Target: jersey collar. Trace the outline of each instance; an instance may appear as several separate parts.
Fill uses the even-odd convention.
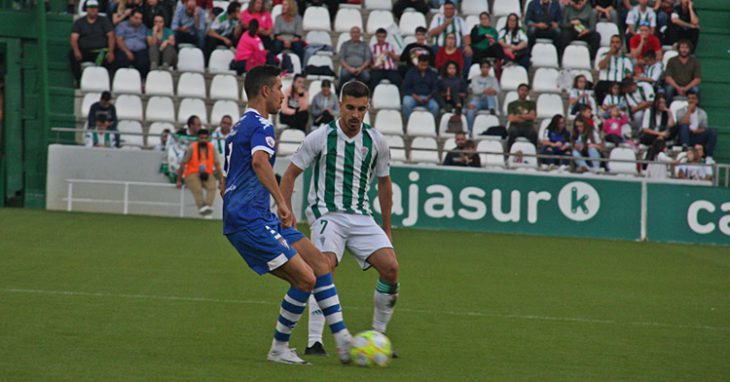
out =
[[[346,135],[342,129],[340,125],[340,118],[337,118],[337,119],[335,123],[337,130],[338,136],[339,136],[344,140],[349,143],[351,143],[357,140],[363,132],[364,128],[363,124],[361,124],[360,130],[357,135],[356,135],[351,138]]]

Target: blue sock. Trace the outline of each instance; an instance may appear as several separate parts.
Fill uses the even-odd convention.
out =
[[[299,320],[305,308],[306,303],[309,297],[310,293],[291,287],[287,292],[282,302],[281,307],[276,326],[274,337],[277,342],[282,343],[288,343],[292,331]]]

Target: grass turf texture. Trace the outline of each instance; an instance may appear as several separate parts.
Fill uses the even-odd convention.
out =
[[[263,381],[290,380],[527,381],[630,381],[726,381],[730,373],[730,248],[484,234],[402,230],[393,232],[401,266],[401,296],[388,334],[402,356],[384,370],[340,366],[334,357],[310,359],[315,366],[295,367],[265,362],[285,284],[271,277],[256,277],[221,234],[220,222],[209,221],[0,209],[0,380],[158,380]],[[351,258],[346,257],[335,276],[350,331],[369,329],[376,272],[361,272]],[[294,333],[292,344],[302,350],[306,345],[306,322],[304,318]],[[335,352],[329,333],[325,339],[329,353]]]

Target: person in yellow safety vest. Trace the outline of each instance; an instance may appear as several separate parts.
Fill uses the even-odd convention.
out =
[[[194,197],[196,205],[201,216],[209,217],[213,213],[212,205],[215,199],[216,191],[216,180],[213,176],[215,175],[218,179],[220,189],[224,187],[218,154],[212,143],[208,141],[210,132],[206,129],[200,129],[197,134],[197,140],[191,144],[185,154],[178,172],[177,187],[180,188],[184,179],[185,186],[190,190]]]

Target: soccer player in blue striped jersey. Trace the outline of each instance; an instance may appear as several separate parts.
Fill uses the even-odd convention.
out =
[[[254,68],[247,74],[244,85],[248,100],[248,108],[234,130],[226,139],[224,168],[227,175],[223,192],[224,206],[223,214],[224,234],[251,268],[260,275],[270,273],[290,283],[290,287],[282,301],[271,348],[267,357],[269,361],[292,364],[306,364],[289,345],[290,334],[302,315],[307,301],[312,293],[324,315],[337,343],[338,355],[342,363],[349,363],[349,344],[352,338],[344,323],[338,295],[330,273],[333,264],[303,235],[293,227],[293,217],[277,183],[273,169],[276,143],[273,124],[269,120],[269,116],[278,112],[283,100],[280,70],[273,66],[264,65]],[[276,202],[278,217],[270,211],[270,197]]]
[[[314,245],[331,259],[331,263],[338,264],[347,248],[363,270],[373,267],[379,274],[374,293],[373,329],[384,334],[392,316],[399,290],[398,275],[399,267],[391,241],[391,223],[392,189],[390,174],[390,151],[384,136],[363,121],[368,109],[370,94],[367,86],[360,81],[352,81],[343,85],[341,91],[339,119],[309,134],[293,157],[291,163],[282,178],[281,188],[289,208],[295,180],[307,167],[314,166],[308,202],[307,216],[310,223]],[[323,354],[322,339],[323,322],[321,313],[310,300],[309,342],[306,354]],[[382,218],[382,228],[373,219],[368,196],[369,185],[377,177],[378,193]]]

